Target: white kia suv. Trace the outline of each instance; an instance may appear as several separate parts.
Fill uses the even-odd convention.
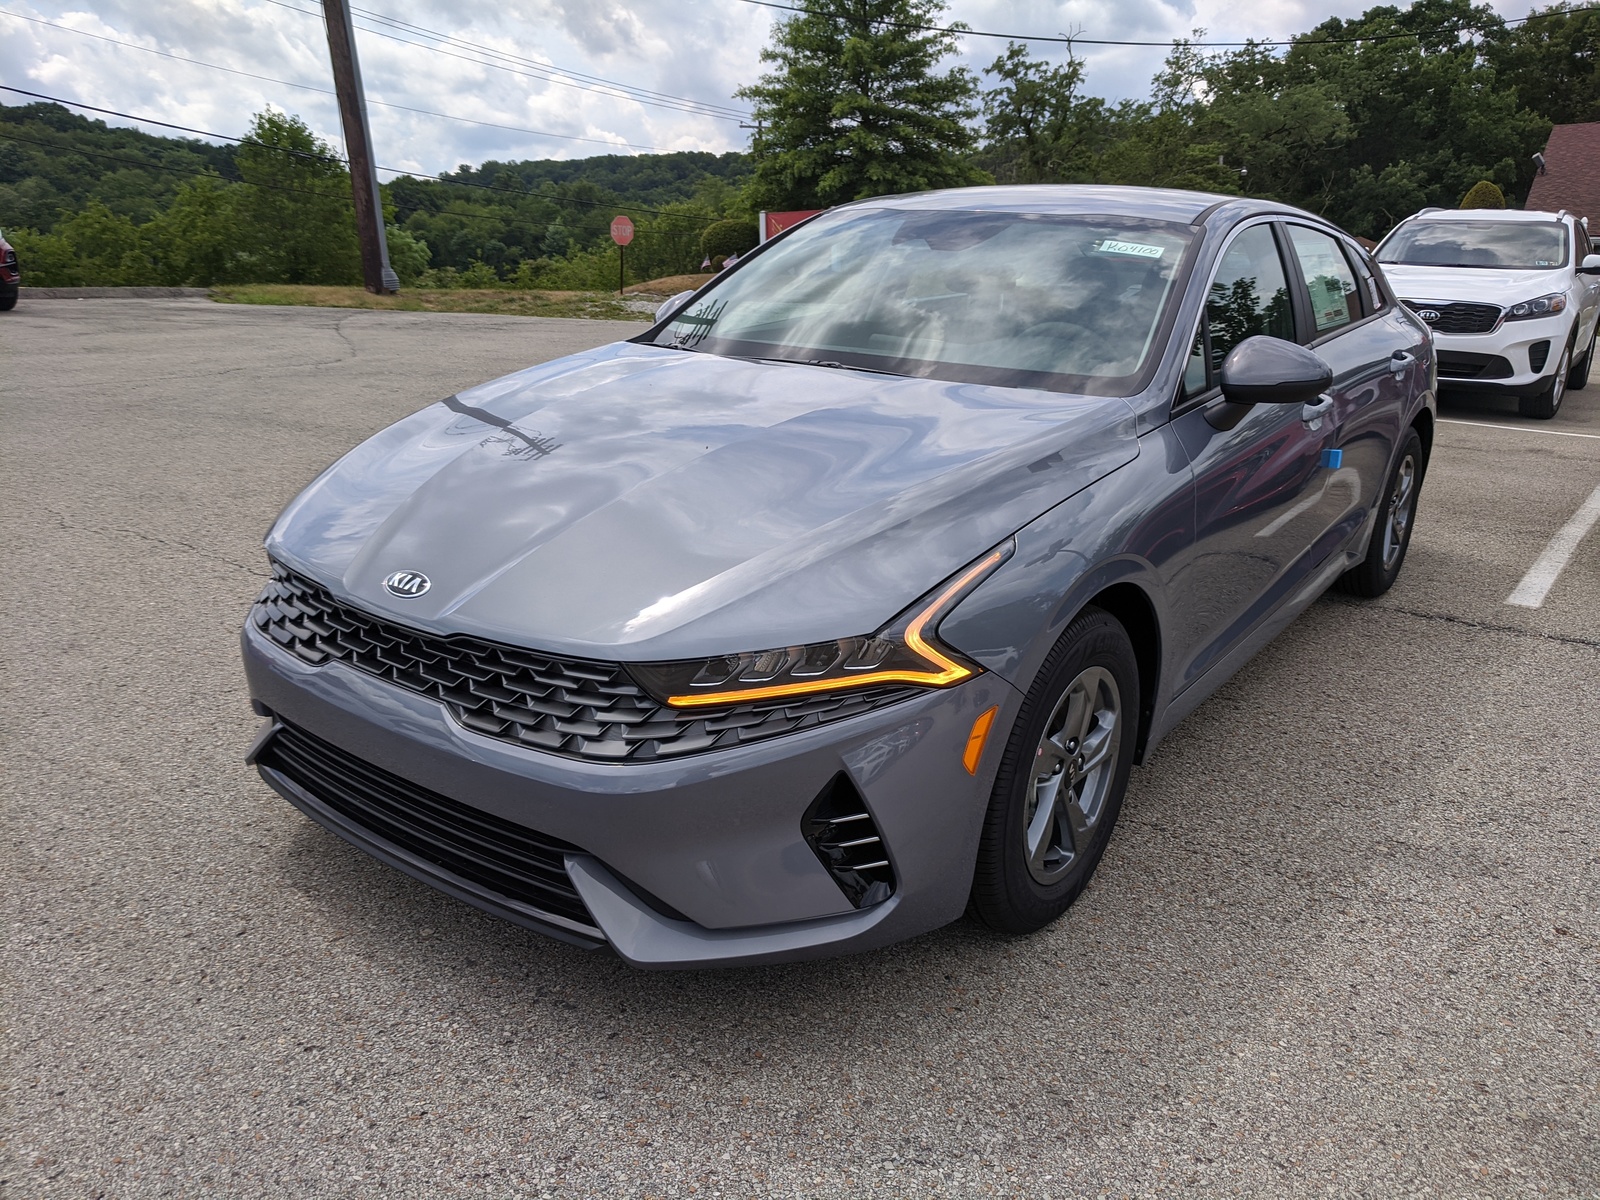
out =
[[[1522,415],[1547,419],[1557,414],[1567,389],[1584,387],[1594,354],[1597,318],[1600,314],[1600,255],[1593,252],[1585,221],[1565,212],[1425,209],[1396,226],[1375,253],[1396,293],[1433,330],[1440,390],[1515,396]]]

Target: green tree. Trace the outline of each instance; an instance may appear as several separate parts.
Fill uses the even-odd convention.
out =
[[[213,176],[187,182],[167,209],[143,228],[156,260],[157,282],[168,285],[210,286],[218,283],[251,281],[243,258],[237,202],[238,189]]]
[[[1095,178],[1099,157],[1115,133],[1115,116],[1102,99],[1081,95],[1083,63],[1070,53],[1066,62],[1056,66],[1029,57],[1025,46],[1009,42],[1006,51],[984,70],[999,83],[984,95],[984,161],[998,181],[1027,183],[1088,181]]]
[[[983,182],[986,176],[968,158],[977,138],[969,124],[976,115],[977,81],[962,67],[940,72],[939,63],[956,49],[955,36],[925,28],[941,24],[944,0],[814,0],[805,13],[779,22],[761,59],[776,68],[737,94],[751,103],[759,126],[752,145],[754,168],[748,192],[753,207],[772,209],[817,208],[866,197]]]
[[[315,137],[301,119],[271,110],[257,114],[235,158],[244,182],[238,202],[240,244],[252,281],[306,284],[356,284],[362,280],[349,174],[328,144]]]

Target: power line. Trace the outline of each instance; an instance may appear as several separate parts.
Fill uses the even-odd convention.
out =
[[[474,49],[513,61],[541,68],[550,69],[580,79],[622,88],[631,92],[663,99],[684,100],[703,108],[722,112],[743,119],[750,114],[732,106],[713,103],[618,83],[603,77],[560,67],[504,52],[415,24],[368,10],[355,8],[351,10],[366,18],[419,34]]]
[[[733,108],[633,87],[499,51],[377,14],[359,10],[364,16],[388,23],[402,32],[415,34],[470,48],[490,58],[468,56],[366,25],[360,26],[364,31],[383,38],[476,65],[497,69],[515,75],[646,105],[718,120],[737,121],[747,118],[749,114]],[[279,0],[265,0],[275,6],[310,16],[319,15]]]
[[[0,14],[126,48],[259,81],[330,96],[335,94],[332,89],[278,79],[199,60],[89,32],[31,16],[0,9]],[[669,153],[664,148],[558,133],[467,118],[399,104],[369,99],[369,104],[472,125],[524,133],[536,136],[601,145],[613,150],[626,149],[657,153]]]
[[[138,168],[213,180],[229,186],[246,184],[245,180],[233,179],[207,171],[162,165],[124,156],[108,154],[72,146],[63,147],[58,144],[22,137],[6,131],[0,131],[0,139],[130,165]],[[329,192],[257,182],[247,186],[291,194],[313,196],[344,201],[350,199],[346,192]],[[503,215],[442,208],[437,212],[467,219],[494,221],[503,226],[508,222]]]
[[[599,201],[560,196],[524,188],[512,188],[443,177],[420,177],[405,169],[380,166],[376,170],[424,182],[520,196],[557,204],[565,204],[583,207],[613,209],[626,206],[631,212],[659,216],[669,216],[704,224],[714,223],[718,218],[644,208],[611,201]],[[0,84],[0,89],[48,101],[216,139],[220,141],[252,146],[348,167],[347,159],[278,146],[245,137],[237,137],[162,121],[144,116],[99,107]],[[74,148],[74,152],[107,158],[114,157]],[[143,161],[123,158],[114,160],[141,166]],[[439,209],[459,215],[469,215],[456,210]],[[187,172],[202,175],[207,172]],[[163,167],[155,169],[177,170]]]
[[[123,118],[145,124],[171,129],[228,142],[258,147],[309,159],[347,166],[346,160],[332,155],[326,155],[279,146],[244,137],[235,137],[87,104],[0,84],[0,90],[85,110]]]
[[[1035,35],[974,30],[962,25],[940,26],[907,22],[885,21],[884,27],[910,31],[931,32],[1016,41],[1118,47],[1170,47],[1183,38],[1157,41],[1088,38],[1074,35]],[[1209,42],[1189,41],[1187,45],[1197,48],[1293,47],[1299,45],[1353,44],[1408,38],[1419,39],[1430,35],[1455,33],[1483,29],[1479,24],[1464,23],[1415,32],[1397,32],[1356,37],[1316,38],[1309,33],[1285,40],[1252,39],[1243,41]],[[1529,21],[1600,10],[1600,3],[1549,10],[1514,19],[1504,19],[1500,22],[1507,27],[1523,24]],[[745,3],[816,17],[830,17],[834,14],[772,0],[741,0]]]

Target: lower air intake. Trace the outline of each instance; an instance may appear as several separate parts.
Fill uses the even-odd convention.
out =
[[[414,865],[425,879],[440,871],[460,890],[507,905],[526,915],[596,940],[602,936],[566,872],[565,855],[578,847],[429,790],[367,762],[286,722],[258,754],[257,765],[286,779],[324,807]]]
[[[882,902],[894,893],[895,877],[878,829],[860,793],[846,774],[840,771],[805,811],[801,827],[806,840],[851,902],[858,909]]]

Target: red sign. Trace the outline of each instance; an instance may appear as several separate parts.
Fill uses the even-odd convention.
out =
[[[610,233],[614,242],[620,246],[626,246],[633,240],[635,233],[635,226],[629,217],[619,215],[612,220],[610,227]]]
[[[776,236],[796,224],[824,210],[798,210],[783,212],[761,212],[762,226],[760,230],[760,240],[763,241]]]

